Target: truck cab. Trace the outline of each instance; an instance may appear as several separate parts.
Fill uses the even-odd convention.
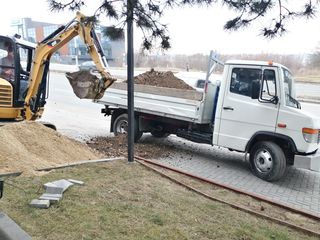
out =
[[[284,174],[286,165],[294,165],[318,171],[320,170],[320,155],[316,153],[319,146],[320,135],[319,137],[320,120],[301,109],[300,103],[296,100],[294,80],[290,71],[283,65],[271,62],[245,61],[227,61],[225,65],[223,79],[221,83],[216,115],[213,138],[213,144],[229,148],[238,151],[250,153],[250,166],[257,176],[267,180],[276,180]]]

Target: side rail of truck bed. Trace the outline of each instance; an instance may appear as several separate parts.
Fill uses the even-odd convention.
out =
[[[206,100],[203,99],[203,93],[191,90],[186,90],[140,85],[135,84],[134,103],[135,111],[147,113],[159,116],[161,116],[197,123],[202,123],[210,121],[212,113],[205,110],[205,108],[209,107],[213,110],[213,96],[212,99],[208,96]],[[94,101],[100,104],[127,109],[127,88],[125,83],[114,83],[111,87],[107,89],[103,98],[102,99]]]
[[[214,101],[214,97],[208,94],[206,95],[206,99],[203,99],[203,93],[197,91],[158,87],[135,84],[134,103],[135,111],[147,113],[159,116],[162,116],[180,120],[202,124],[203,123],[209,123],[211,120],[212,112]],[[127,109],[127,83],[114,83],[111,87],[107,89],[104,96],[99,100],[94,101],[100,104]],[[214,86],[210,87],[214,89]]]

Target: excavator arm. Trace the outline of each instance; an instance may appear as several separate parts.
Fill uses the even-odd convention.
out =
[[[107,69],[107,63],[101,46],[98,38],[94,30],[94,24],[91,18],[85,16],[78,11],[76,17],[71,22],[64,26],[59,27],[58,29],[43,40],[36,47],[31,70],[30,72],[28,89],[25,98],[23,116],[26,120],[35,120],[41,116],[41,104],[39,104],[41,96],[41,88],[45,87],[41,84],[46,80],[49,65],[52,54],[71,41],[74,37],[79,36],[87,48],[87,50],[95,64],[98,71],[98,76],[86,72],[68,73],[67,75],[74,92],[79,98],[98,99],[102,97],[105,91],[115,80],[111,76]]]

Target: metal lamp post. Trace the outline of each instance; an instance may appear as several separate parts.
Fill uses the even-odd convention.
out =
[[[134,59],[133,36],[133,0],[127,0],[127,93],[128,99],[127,97],[128,105],[127,103],[128,109],[128,162],[134,162],[134,79],[133,81],[134,75]]]

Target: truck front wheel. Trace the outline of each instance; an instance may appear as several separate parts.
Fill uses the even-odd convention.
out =
[[[280,179],[284,175],[286,168],[286,158],[284,153],[282,149],[276,144],[272,142],[263,141],[256,143],[253,147],[250,152],[250,164],[251,168],[255,175],[264,180],[269,181],[276,181]]]
[[[123,134],[127,134],[128,130],[128,114],[124,113],[116,117],[116,118],[113,123],[113,130],[115,135]],[[138,122],[135,117],[134,128],[134,141],[137,142],[141,137],[143,133],[139,131],[138,124]]]

